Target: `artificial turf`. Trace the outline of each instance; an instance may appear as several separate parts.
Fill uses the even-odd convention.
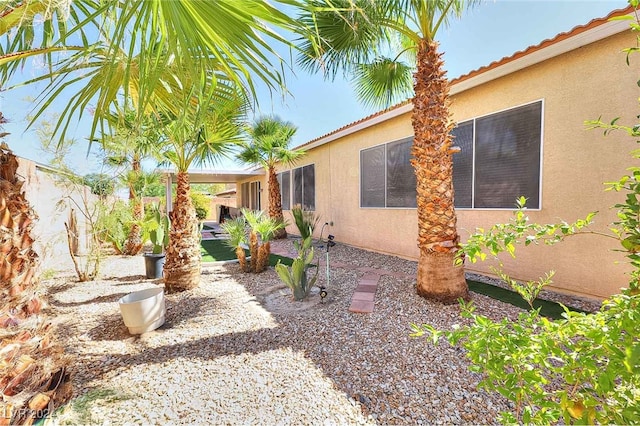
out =
[[[494,299],[502,301],[524,309],[530,309],[529,305],[518,293],[493,285],[467,280],[470,291],[488,296]],[[564,310],[561,305],[555,302],[540,299],[536,299],[533,304],[536,309],[540,307],[540,314],[551,319],[560,319]],[[585,312],[576,308],[566,307],[572,311]]]
[[[201,243],[201,248],[202,262],[211,262],[231,260],[236,259],[235,250],[226,245],[224,240],[203,240]],[[269,258],[269,266],[275,266],[279,260],[286,265],[291,265],[293,261],[291,258],[271,254]],[[249,251],[245,249],[245,253],[249,256]]]

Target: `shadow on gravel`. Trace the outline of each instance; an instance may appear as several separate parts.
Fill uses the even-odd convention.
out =
[[[156,332],[175,328],[181,324],[201,315],[204,310],[211,310],[220,309],[221,304],[214,299],[201,297],[189,299],[189,304],[188,309],[184,309],[180,301],[174,301],[165,295],[165,304],[166,308],[165,323]],[[138,338],[140,335],[131,335],[126,327],[119,311],[105,315],[99,319],[98,325],[89,330],[87,334],[92,341],[123,341],[132,338]],[[117,297],[114,301],[118,301]]]
[[[141,274],[137,275],[113,277],[105,278],[105,279],[110,280],[117,281],[115,282],[125,283],[138,282],[147,280],[146,276]],[[149,280],[154,282],[157,280]]]
[[[117,302],[120,298],[124,296],[129,293],[117,293],[113,294],[99,296],[94,298],[79,302],[62,302],[58,300],[53,299],[51,302],[52,305],[56,307],[73,307],[93,304],[104,303],[110,303]]]

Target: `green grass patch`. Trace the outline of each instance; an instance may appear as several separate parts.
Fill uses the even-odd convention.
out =
[[[516,292],[492,285],[469,280],[466,280],[471,291],[488,296],[494,299],[502,301],[527,310],[530,308],[526,301]],[[551,319],[561,319],[564,310],[560,304],[555,302],[540,299],[536,299],[533,304],[535,308],[540,308],[540,314]],[[585,312],[579,309],[568,307],[572,311]]]
[[[211,262],[232,260],[236,260],[235,250],[227,246],[224,240],[203,240],[201,243],[201,248],[202,262]],[[284,264],[290,266],[294,259],[273,254],[271,254],[269,258],[269,266],[275,266],[279,260]],[[246,255],[249,256],[249,250],[245,250]]]

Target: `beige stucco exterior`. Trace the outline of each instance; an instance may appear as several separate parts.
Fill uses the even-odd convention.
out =
[[[564,219],[570,223],[592,211],[599,211],[592,230],[605,233],[616,218],[611,206],[623,199],[620,194],[604,191],[604,182],[617,180],[633,162],[628,153],[636,147],[635,141],[621,133],[604,138],[601,130],[585,130],[584,120],[601,118],[607,120],[620,116],[632,123],[638,107],[637,58],[631,57],[632,65],[626,66],[623,48],[635,45],[635,35],[625,31],[463,91],[453,89],[451,108],[454,120],[463,121],[539,100],[543,101],[542,205],[540,210],[528,212],[532,222],[548,223]],[[360,175],[359,154],[362,149],[405,138],[413,134],[409,112],[383,120],[371,120],[372,126],[361,126],[346,135],[312,147],[296,167],[315,163],[316,211],[323,222],[332,222],[329,232],[340,242],[367,249],[417,260],[417,217],[415,209],[363,208],[359,207]],[[603,299],[627,284],[623,253],[613,251],[619,246],[617,241],[596,235],[574,236],[556,247],[521,247],[516,260],[504,258],[506,271],[516,279],[533,280],[555,269],[554,286],[560,291]],[[510,220],[511,211],[459,209],[458,213],[459,231],[463,240],[478,227],[486,228]],[[489,264],[466,264],[468,270],[490,273]],[[268,189],[263,178],[262,207],[266,210]],[[295,234],[295,226],[287,229]]]

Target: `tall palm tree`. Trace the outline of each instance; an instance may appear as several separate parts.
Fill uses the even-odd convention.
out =
[[[213,163],[221,157],[229,154],[232,146],[240,142],[242,125],[248,106],[248,99],[242,88],[238,88],[235,83],[210,73],[208,79],[204,78],[205,83],[186,79],[179,81],[173,79],[172,96],[165,100],[169,103],[164,103],[159,99],[155,106],[158,116],[158,127],[164,138],[160,141],[163,151],[164,162],[173,165],[176,169],[176,194],[171,215],[170,237],[165,259],[164,274],[165,287],[172,292],[187,290],[195,287],[199,284],[201,267],[200,240],[198,222],[190,194],[190,186],[188,169],[193,165]]]
[[[312,71],[324,71],[330,76],[342,69],[352,73],[358,98],[369,105],[387,105],[408,95],[406,89],[414,89],[412,120],[414,132],[411,163],[414,168],[417,181],[418,246],[420,251],[417,279],[417,292],[422,296],[448,303],[454,302],[459,298],[469,298],[463,267],[453,265],[459,246],[453,195],[452,149],[451,122],[448,103],[449,83],[435,36],[439,29],[447,24],[450,18],[461,14],[465,8],[476,1],[452,0],[314,0],[300,19],[316,33],[313,41],[303,41],[301,46],[305,54],[300,57],[301,65]],[[392,57],[383,56],[385,52],[393,51],[399,46],[400,53]]]
[[[247,129],[247,133],[250,139],[249,143],[244,143],[238,158],[245,163],[262,166],[268,172],[269,200],[269,217],[284,222],[281,198],[281,191],[276,172],[276,167],[278,163],[290,165],[305,154],[303,150],[294,150],[289,148],[290,143],[297,130],[296,126],[275,116],[271,117],[266,116],[256,119],[252,126]],[[286,229],[282,228],[274,234],[274,239],[281,239],[287,236]]]

